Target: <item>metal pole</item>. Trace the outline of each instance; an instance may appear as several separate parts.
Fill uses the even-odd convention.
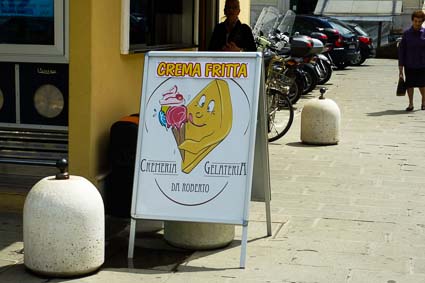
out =
[[[378,40],[377,47],[380,47],[381,45],[381,41],[382,25],[382,21],[380,21],[378,27]]]
[[[248,226],[248,221],[245,221],[243,225],[241,248],[240,264],[240,268],[244,269],[246,265],[246,254],[247,244]]]
[[[135,241],[136,223],[136,219],[133,219],[132,217],[130,227],[129,243],[128,254],[128,258],[130,258],[132,259],[134,255],[134,245]]]

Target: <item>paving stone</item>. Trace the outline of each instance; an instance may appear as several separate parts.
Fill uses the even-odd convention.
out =
[[[419,259],[425,259],[425,245],[413,245],[409,243],[391,242],[389,243],[370,243],[369,248],[369,253],[375,255],[379,255],[393,257],[399,257],[412,258],[416,260]]]
[[[1,273],[3,272],[14,265],[18,263],[18,261],[10,259],[8,260],[4,259],[0,259],[0,279],[1,277]]]
[[[358,217],[358,213],[349,212],[341,211],[336,212],[331,210],[325,210],[319,209],[315,210],[311,209],[293,208],[282,208],[279,213],[278,215],[280,215],[283,217],[297,216],[298,217],[315,217],[334,218],[338,217],[342,219],[354,219]]]
[[[11,260],[15,261],[16,262],[22,262],[23,260],[23,242],[17,242],[10,244],[11,245],[2,248],[0,252],[0,259]]]
[[[276,239],[283,238],[291,238],[295,237],[300,238],[313,238],[321,240],[322,239],[328,239],[341,240],[354,241],[377,242],[382,242],[386,241],[386,237],[387,233],[385,231],[375,230],[361,230],[335,229],[319,229],[308,227],[299,227],[301,228],[296,228],[286,231],[281,231],[276,237]]]
[[[350,269],[354,269],[374,270],[378,271],[383,270],[390,270],[395,272],[404,273],[408,272],[407,268],[409,260],[408,258],[401,258],[399,257],[395,258],[384,256],[376,256],[353,254],[330,253],[326,252],[325,253],[306,251],[300,251],[295,254],[291,261],[292,263],[297,264],[316,266],[326,266],[333,267],[342,266],[347,267]]]
[[[365,231],[369,230],[373,230],[390,231],[391,232],[397,229],[397,223],[380,222],[372,221],[353,220],[339,219],[320,219],[315,226],[316,229],[331,229],[358,230]]]
[[[29,272],[25,269],[23,264],[15,264],[3,272],[0,272],[0,282],[5,283],[37,283],[48,282],[49,278],[41,277],[40,277]]]
[[[388,271],[372,271],[353,269],[350,273],[348,282],[353,283],[363,283],[367,282],[376,283],[414,283],[425,282],[425,275],[421,274],[411,274],[399,273]]]
[[[108,282],[127,283],[142,282],[163,283],[168,281],[172,275],[172,273],[160,271],[153,270],[139,269],[104,269],[93,275],[80,278],[72,279],[67,279],[66,282],[73,283],[101,283]],[[63,279],[54,279],[47,282],[51,283],[56,283],[63,282]]]

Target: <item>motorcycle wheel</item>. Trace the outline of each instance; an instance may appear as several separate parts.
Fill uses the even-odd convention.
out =
[[[291,102],[291,104],[296,104],[297,102],[300,98],[303,93],[303,89],[301,88],[300,87],[298,82],[296,81],[298,80],[294,80],[294,81],[290,87],[289,93],[288,95]]]
[[[298,72],[296,76],[296,81],[301,94],[304,94],[304,91],[306,87],[307,82],[304,74],[306,73],[303,71],[300,72]]]
[[[303,91],[303,94],[306,94],[310,92],[315,88],[318,83],[318,77],[315,70],[314,69],[311,65],[305,64],[307,65],[303,65],[303,69],[306,81],[305,87]]]
[[[268,116],[267,121],[268,125],[268,141],[271,142],[278,140],[286,134],[290,128],[292,124],[294,117],[294,110],[291,102],[288,96],[274,89],[267,90],[268,104]]]
[[[322,85],[329,81],[332,75],[332,66],[327,62],[323,60],[320,63],[322,67],[323,65],[323,70],[325,74],[325,76],[321,79],[319,80],[318,84],[321,85]]]

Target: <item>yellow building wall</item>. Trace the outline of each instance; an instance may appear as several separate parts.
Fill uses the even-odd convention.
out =
[[[97,185],[98,178],[108,170],[107,153],[110,126],[123,116],[138,112],[142,77],[143,60],[144,54],[120,55],[120,48],[121,1],[115,0],[69,0],[70,10],[70,68],[69,149],[69,169],[71,174],[84,176]]]
[[[70,27],[69,102],[69,174],[84,176],[97,185],[101,176],[108,172],[107,151],[109,140],[109,133],[111,125],[122,117],[139,111],[140,98],[144,57],[143,53],[127,55],[120,55],[120,48],[121,0],[71,0],[69,4]],[[242,22],[249,23],[249,13],[250,1],[241,1],[241,11],[240,18]],[[224,0],[220,0],[220,10],[223,15]]]

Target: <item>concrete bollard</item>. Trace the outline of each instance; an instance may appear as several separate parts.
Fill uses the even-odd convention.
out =
[[[76,276],[90,273],[98,269],[104,263],[104,238],[105,232],[104,207],[102,198],[96,187],[85,178],[77,176],[70,176],[65,171],[67,164],[66,160],[57,163],[61,170],[58,175],[44,178],[34,185],[27,196],[24,206],[23,224],[24,240],[24,263],[26,267],[36,273],[49,276],[62,277]]]
[[[304,105],[301,115],[301,141],[306,144],[327,145],[338,144],[340,137],[340,123],[341,117],[340,110],[337,104],[333,100],[323,97],[327,89],[323,88],[320,90],[321,96],[317,99],[312,99]]]
[[[136,232],[146,233],[150,233],[157,232],[163,229],[164,223],[163,221],[151,220],[137,220],[136,225]]]
[[[203,250],[214,249],[224,247],[231,243],[233,241],[235,233],[235,226],[227,224],[204,223],[192,222],[184,222],[164,221],[164,237],[167,242],[174,246],[192,250]]]

